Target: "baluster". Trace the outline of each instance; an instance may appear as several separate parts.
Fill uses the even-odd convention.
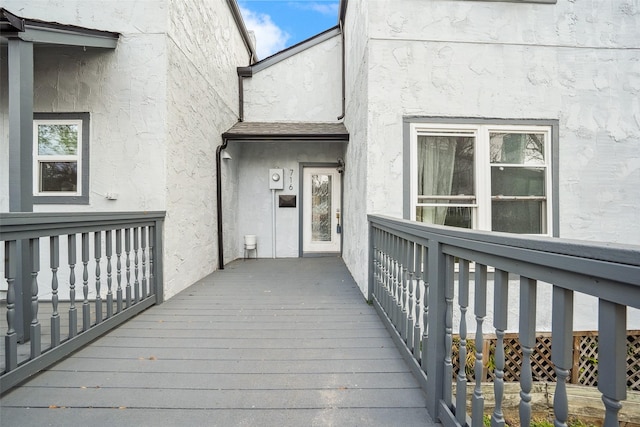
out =
[[[605,409],[604,427],[619,427],[618,413],[622,406],[621,401],[627,398],[626,378],[627,358],[626,318],[627,320],[626,306],[617,304],[600,299],[599,305],[598,370],[598,388],[601,393]]]
[[[385,299],[384,310],[391,321],[392,313],[391,311],[392,307],[392,291],[391,268],[391,259],[390,255],[391,245],[391,237],[389,233],[385,231],[384,256],[384,273],[385,281],[384,285],[385,289],[384,298]]]
[[[150,226],[149,229],[149,291],[150,295],[157,295],[156,289],[155,282],[154,265],[155,267],[154,261],[155,251],[154,253],[155,239],[155,226]]]
[[[391,245],[390,249],[391,267],[391,285],[392,289],[391,298],[391,319],[393,324],[397,329],[397,320],[398,312],[397,308],[398,304],[398,292],[397,269],[397,236],[391,234]]]
[[[41,326],[38,320],[38,285],[37,278],[40,267],[39,238],[34,238],[29,240],[29,244],[31,261],[31,308],[32,318],[30,326],[31,354],[32,359],[41,355]]]
[[[147,229],[143,226],[141,229],[141,262],[142,278],[141,282],[142,288],[142,297],[144,300],[147,296],[147,287],[146,264],[146,233]]]
[[[429,323],[428,319],[429,313],[429,305],[430,301],[429,296],[429,283],[428,279],[429,269],[428,264],[429,250],[427,246],[423,246],[422,254],[423,278],[423,330],[422,342],[421,343],[422,348],[421,367],[425,373],[427,370],[427,363],[428,355],[426,350],[429,334]]]
[[[466,369],[467,347],[467,329],[466,314],[468,306],[469,296],[469,261],[462,259],[459,262],[459,284],[458,303],[460,307],[460,323],[459,332],[460,338],[459,345],[458,372],[456,388],[456,418],[461,425],[465,425],[466,421],[466,394],[467,382]]]
[[[76,258],[76,234],[68,234],[68,261],[70,272],[69,276],[70,294],[69,321],[69,338],[74,338],[77,334],[77,310],[75,305],[76,295],[76,290],[75,286],[76,280],[75,272]]]
[[[408,294],[407,309],[407,318],[405,326],[406,334],[406,340],[409,350],[413,350],[415,343],[413,339],[414,337],[414,319],[415,301],[414,297],[415,281],[415,267],[413,263],[414,253],[414,242],[408,242],[408,251],[406,257],[408,266],[407,287]]]
[[[83,316],[83,331],[87,331],[90,327],[90,306],[88,298],[88,272],[89,250],[89,233],[82,233],[81,239],[82,241],[82,253],[83,275],[83,297],[84,297],[82,306]]]
[[[7,332],[5,336],[5,371],[9,372],[17,367],[17,334],[15,328],[15,318],[16,314],[15,303],[15,281],[17,273],[17,241],[12,240],[10,241],[5,241],[4,250],[5,248],[4,259],[4,271],[7,284],[7,298],[6,296],[7,308],[6,314],[7,322]]]
[[[139,260],[138,256],[139,246],[139,228],[135,227],[133,230],[133,235],[134,243],[133,241],[134,249],[134,303],[138,303],[140,300],[140,290],[139,288],[140,284],[138,279],[139,273],[139,266],[138,262]]]
[[[482,382],[484,378],[483,349],[484,344],[483,333],[483,325],[486,314],[487,282],[487,266],[476,263],[475,268],[475,273],[474,310],[476,322],[475,347],[475,364],[474,368],[475,384],[472,400],[472,426],[483,426],[484,402],[484,397],[482,393]]]
[[[379,286],[378,281],[378,240],[379,236],[378,234],[379,230],[377,228],[373,228],[372,238],[373,240],[372,244],[373,250],[373,295],[371,295],[371,300],[376,299],[380,297],[380,291],[378,287]]]
[[[407,337],[406,333],[407,305],[406,301],[407,297],[407,267],[406,263],[407,241],[400,237],[398,238],[399,244],[399,285],[400,289],[398,305],[399,313],[400,314],[399,319],[398,330],[400,335],[405,342]]]
[[[382,263],[381,267],[382,271],[382,279],[383,277],[382,285],[383,289],[382,296],[382,305],[386,314],[389,315],[389,292],[388,279],[389,281],[388,272],[388,233],[384,230],[381,243],[382,247]]]
[[[520,425],[526,426],[530,425],[532,409],[531,404],[531,394],[533,378],[532,375],[531,358],[535,344],[536,312],[537,284],[535,280],[524,277],[520,277],[520,306],[519,329],[519,339],[523,354],[520,381],[521,386],[519,410],[520,421]]]
[[[415,322],[413,334],[414,334],[413,341],[413,353],[414,357],[417,361],[421,361],[421,335],[420,320],[422,312],[421,311],[422,306],[421,299],[422,275],[421,258],[421,254],[423,250],[422,245],[416,244],[414,255],[415,268],[416,272],[415,283],[415,297],[416,301],[415,306]]]
[[[113,304],[112,281],[112,267],[111,263],[112,251],[112,231],[108,229],[105,233],[106,245],[107,271],[107,289],[108,287],[107,296],[107,312],[106,317],[109,318],[113,315]]]
[[[504,369],[505,365],[504,338],[505,331],[507,327],[508,307],[508,272],[495,269],[494,278],[494,287],[495,291],[494,300],[494,326],[497,339],[495,357],[495,375],[494,384],[495,406],[491,421],[492,427],[504,426],[505,422],[502,410],[502,404],[504,393]]]
[[[382,267],[381,262],[382,257],[380,245],[381,243],[381,230],[375,228],[375,244],[374,248],[375,254],[375,265],[374,263],[375,271],[375,284],[374,293],[378,303],[382,304],[381,298],[382,294],[382,278],[381,271]]]
[[[95,282],[96,296],[95,300],[96,320],[96,324],[101,323],[102,321],[102,312],[101,285],[101,272],[100,268],[101,252],[101,231],[94,232],[94,247],[95,269]]]
[[[395,290],[395,304],[394,308],[395,312],[395,321],[394,323],[396,330],[401,332],[402,306],[402,292],[403,288],[401,256],[402,245],[401,244],[402,239],[398,236],[395,236],[394,252],[395,270],[394,278]]]
[[[122,279],[122,265],[121,261],[122,249],[122,230],[117,228],[116,233],[116,258],[117,256],[116,269],[117,289],[116,296],[117,304],[116,308],[118,313],[122,311],[123,307],[123,302]]]
[[[58,311],[59,296],[58,295],[58,282],[57,273],[59,266],[59,236],[50,236],[50,266],[52,273],[52,280],[51,284],[52,292],[52,312],[50,324],[51,338],[51,348],[55,347],[59,345],[61,340],[60,337],[60,317]]]
[[[568,418],[568,399],[566,385],[572,363],[573,307],[573,292],[568,290],[553,286],[552,321],[552,329],[553,343],[551,359],[555,366],[556,380],[556,386],[553,404],[555,417],[554,425],[557,427],[566,427],[566,423]]]
[[[131,249],[130,234],[131,229],[127,228],[125,231],[125,246],[126,262],[125,260],[126,268],[126,309],[132,305],[132,297],[130,275],[130,251]]]
[[[443,400],[447,407],[452,408],[452,393],[453,371],[452,355],[453,333],[453,312],[454,290],[454,276],[455,266],[454,257],[446,255],[445,262],[445,285],[444,289],[445,307],[445,355],[443,367],[444,369],[444,379]]]

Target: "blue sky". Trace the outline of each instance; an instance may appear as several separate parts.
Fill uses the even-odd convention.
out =
[[[263,59],[275,53],[337,25],[338,17],[339,0],[238,0],[239,5],[246,25],[249,31],[254,31],[257,40],[256,47],[259,59]]]

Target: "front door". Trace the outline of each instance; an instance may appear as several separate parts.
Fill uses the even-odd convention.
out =
[[[305,167],[303,171],[303,240],[303,253],[333,253],[340,252],[341,225],[341,176],[335,168],[325,168]]]

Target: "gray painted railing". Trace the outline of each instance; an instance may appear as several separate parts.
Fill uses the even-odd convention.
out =
[[[162,303],[163,291],[162,245],[164,212],[115,212],[111,213],[0,213],[0,238],[4,247],[4,274],[7,286],[6,296],[0,300],[0,305],[6,313],[6,332],[2,347],[4,358],[0,377],[2,393],[154,304]],[[61,283],[69,292],[62,295],[59,290]],[[48,312],[46,318],[39,318],[39,310]],[[43,328],[43,323],[49,323],[50,329]],[[82,295],[81,299],[75,294],[79,291]]]
[[[371,214],[369,218],[370,242],[369,295],[426,392],[429,411],[433,418],[448,426],[483,426],[484,399],[480,382],[482,370],[483,329],[488,312],[487,308],[488,288],[493,290],[493,330],[498,340],[496,347],[494,392],[496,404],[491,417],[491,426],[505,426],[502,408],[504,389],[503,373],[505,362],[503,339],[507,328],[509,279],[519,276],[519,336],[525,361],[529,360],[535,343],[536,312],[551,309],[553,342],[551,359],[555,366],[556,379],[553,402],[556,426],[566,426],[568,415],[568,400],[566,384],[572,365],[573,299],[575,292],[598,297],[599,357],[598,388],[602,395],[605,415],[604,426],[618,426],[618,413],[626,396],[626,337],[627,307],[640,308],[640,247],[589,243],[550,238],[491,233],[428,225]],[[466,366],[468,313],[475,318],[476,383],[469,403],[465,392],[453,394],[452,346],[454,329],[459,331],[459,366]],[[521,425],[529,425],[532,417],[531,397],[532,384],[531,363],[523,363],[520,381],[521,386],[519,411]],[[552,285],[552,307],[536,307],[537,292],[543,283]],[[467,390],[467,379],[463,368],[455,378],[456,390]],[[454,325],[454,309],[459,311],[459,321]],[[488,281],[488,268],[494,279]],[[474,296],[471,302],[470,289]]]

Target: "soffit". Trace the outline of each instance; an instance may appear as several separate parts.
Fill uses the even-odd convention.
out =
[[[238,122],[221,136],[227,140],[250,141],[266,141],[279,140],[302,141],[338,141],[347,142],[349,139],[349,134],[343,123],[321,123],[299,122]]]

